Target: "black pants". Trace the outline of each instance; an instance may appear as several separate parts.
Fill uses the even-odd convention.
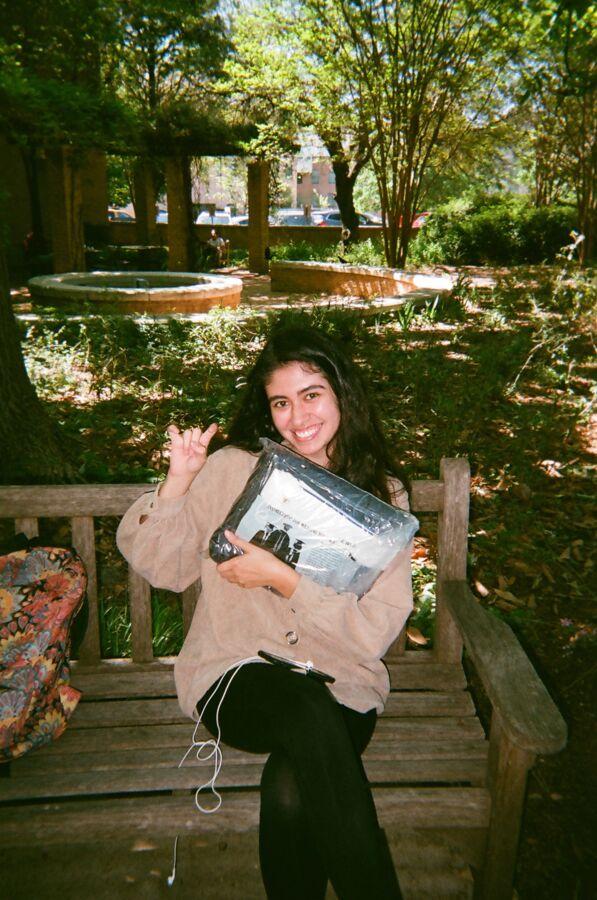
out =
[[[374,710],[362,715],[339,704],[323,684],[308,676],[267,664],[253,663],[244,665],[232,679],[219,713],[222,742],[246,752],[271,753],[262,774],[259,847],[262,874],[268,900],[324,900],[328,877],[340,900],[396,900],[400,894],[389,855],[384,847],[371,794],[360,758],[372,735],[377,718]],[[216,737],[215,709],[230,680],[230,672],[203,712],[202,721]],[[201,713],[205,698],[196,706]]]

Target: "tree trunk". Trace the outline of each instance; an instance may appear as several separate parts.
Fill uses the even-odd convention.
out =
[[[343,226],[350,231],[350,236],[345,243],[353,243],[358,240],[359,226],[359,220],[354,205],[354,189],[356,178],[356,173],[349,174],[349,161],[332,159],[332,165],[336,181],[336,193],[335,198],[337,202]]]
[[[179,155],[166,158],[166,180],[168,204],[168,244],[169,250],[168,265],[169,271],[191,271],[194,267],[194,229],[192,213],[190,168],[188,157]]]
[[[0,484],[31,483],[58,483],[77,480],[75,469],[68,460],[57,429],[49,418],[30,381],[25,366],[21,349],[17,325],[11,306],[5,255],[0,252]]]

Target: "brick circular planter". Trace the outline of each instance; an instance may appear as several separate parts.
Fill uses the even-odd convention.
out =
[[[98,306],[107,305],[112,309],[150,313],[181,312],[203,312],[218,306],[236,307],[241,302],[242,282],[239,278],[208,273],[157,272],[131,271],[121,272],[68,273],[31,278],[28,283],[33,302],[44,304],[77,303],[90,303]]]
[[[408,294],[408,299],[424,301],[430,297],[452,289],[452,279],[448,276],[438,276],[406,272],[389,268],[309,261],[272,261],[270,268],[272,290],[278,291],[314,293],[322,293],[363,298],[398,297]]]

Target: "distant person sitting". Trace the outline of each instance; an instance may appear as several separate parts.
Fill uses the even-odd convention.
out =
[[[211,228],[210,239],[207,242],[208,246],[212,248],[215,252],[216,262],[217,267],[221,266],[227,262],[229,242],[219,235],[217,233],[216,229]]]

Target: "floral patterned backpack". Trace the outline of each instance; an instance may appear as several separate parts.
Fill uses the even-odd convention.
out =
[[[83,562],[72,549],[37,546],[0,555],[0,762],[15,758],[60,736],[80,698],[80,692],[69,685],[70,627],[85,598],[87,578]]]

